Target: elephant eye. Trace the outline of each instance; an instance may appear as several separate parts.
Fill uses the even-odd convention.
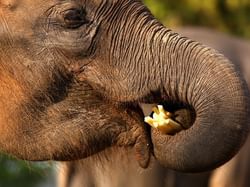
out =
[[[84,24],[88,22],[86,18],[86,12],[82,9],[77,9],[73,8],[75,9],[69,9],[65,11],[64,12],[63,14],[64,26],[69,29],[76,29],[80,27]]]

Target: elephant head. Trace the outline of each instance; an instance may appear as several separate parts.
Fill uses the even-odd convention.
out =
[[[89,157],[111,146],[135,147],[136,157],[142,167],[147,167],[152,153],[163,166],[182,171],[200,171],[214,168],[230,159],[239,149],[245,140],[248,129],[248,115],[249,105],[247,88],[239,71],[238,67],[214,50],[175,33],[158,22],[140,0],[75,0],[69,1],[45,0],[41,1],[21,0],[0,0],[0,7],[0,117],[0,149],[19,158],[30,160],[71,160]],[[166,109],[175,114],[176,120],[182,124],[183,130],[175,135],[165,135],[154,129],[147,128],[143,121],[144,117],[138,103],[159,103],[164,105]]]

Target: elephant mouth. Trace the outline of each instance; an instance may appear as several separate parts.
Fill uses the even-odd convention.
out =
[[[181,130],[177,132],[173,133],[167,133],[163,132],[159,129],[155,129],[145,122],[143,123],[145,130],[146,128],[146,132],[145,136],[147,140],[142,142],[147,142],[147,146],[144,145],[135,145],[136,154],[136,158],[139,163],[140,167],[146,168],[151,159],[150,160],[150,155],[148,158],[148,154],[146,154],[148,148],[146,147],[150,144],[150,150],[151,154],[155,157],[154,148],[155,146],[152,140],[153,136],[152,131],[157,130],[155,131],[159,131],[159,136],[167,136],[171,139],[172,136],[174,138],[177,134],[182,132],[183,131],[187,130],[192,127],[194,123],[196,118],[196,114],[194,109],[190,106],[185,105],[181,104],[171,104],[168,102],[164,102],[162,103],[139,103],[139,106],[141,110],[140,115],[141,120],[142,122],[144,118],[148,116],[152,116],[153,113],[152,108],[153,108],[158,105],[163,105],[165,109],[173,114],[173,119],[181,125]]]
[[[195,110],[190,106],[185,105],[181,104],[171,104],[164,102],[159,105],[156,103],[151,104],[147,103],[140,103],[139,105],[144,115],[144,119],[148,117],[152,118],[155,112],[153,111],[157,106],[161,106],[164,108],[164,112],[166,112],[170,114],[172,116],[168,118],[174,123],[172,127],[171,128],[171,123],[167,124],[164,125],[166,126],[170,126],[168,131],[162,131],[160,127],[159,130],[160,132],[161,130],[163,134],[172,135],[174,136],[176,134],[182,131],[182,130],[186,130],[190,128],[191,128],[195,121],[196,115]],[[179,126],[177,127],[179,128],[175,129],[176,128],[175,125]],[[154,128],[152,125],[150,126]]]

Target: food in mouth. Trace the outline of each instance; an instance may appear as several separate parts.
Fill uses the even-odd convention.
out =
[[[164,134],[173,135],[183,130],[182,126],[177,122],[172,119],[173,117],[173,116],[170,112],[166,111],[165,110],[162,105],[158,105],[152,108],[153,113],[152,117],[150,116],[145,117],[144,121],[152,127],[157,129]]]

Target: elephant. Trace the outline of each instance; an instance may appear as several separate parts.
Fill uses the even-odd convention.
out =
[[[250,65],[249,61],[250,57],[249,55],[250,49],[250,41],[246,40],[226,34],[216,31],[212,29],[200,27],[185,27],[181,28],[177,28],[176,30],[183,35],[189,37],[202,43],[212,47],[217,50],[228,58],[232,61],[239,65],[240,68],[247,83],[249,90],[250,88]]]
[[[185,172],[195,172],[211,170],[225,163],[237,153],[247,138],[249,126],[249,91],[237,64],[233,63],[215,50],[178,34],[162,25],[150,12],[140,0],[82,0],[62,1],[0,0],[0,7],[0,128],[0,150],[20,159],[35,161],[55,160],[60,161],[73,161],[81,159],[91,159],[95,165],[99,165],[116,157],[122,158],[122,162],[129,162],[131,153],[141,168],[147,168],[154,159],[163,167]],[[166,110],[172,113],[173,119],[180,124],[182,130],[175,134],[163,134],[157,129],[145,125],[141,103],[163,105]]]
[[[184,187],[188,186],[197,187],[246,187],[250,186],[248,177],[250,176],[250,160],[248,155],[250,147],[250,139],[248,136],[246,143],[235,157],[224,165],[212,171],[195,174],[187,174],[169,170],[169,169],[163,167],[155,161],[150,165],[150,170],[138,172],[138,168],[135,167],[135,163],[130,161],[126,166],[126,169],[115,168],[109,169],[109,173],[116,174],[116,183],[114,186],[137,186],[150,187],[154,186],[161,187]],[[250,42],[245,40],[222,33],[211,29],[199,27],[182,27],[175,30],[182,35],[203,43],[219,51],[232,61],[239,65],[240,68],[250,89],[250,65],[249,61],[250,57]],[[58,187],[65,187],[100,186],[94,182],[98,181],[94,178],[99,167],[93,167],[93,164],[90,164],[84,160],[82,160],[75,162],[67,162],[59,164],[58,175]],[[145,116],[147,114],[151,107],[143,106]],[[126,183],[118,183],[119,181],[126,181]],[[106,186],[112,186],[109,182]],[[106,167],[111,165],[107,163]],[[136,181],[132,179],[136,177]],[[100,178],[100,173],[97,177]],[[111,180],[114,184],[114,179]],[[107,175],[106,178],[110,178]]]
[[[250,90],[250,41],[235,37],[215,31],[211,29],[198,27],[187,27],[183,28],[177,29],[179,33],[192,38],[216,49],[220,52],[224,54],[225,56],[239,65]],[[209,180],[209,187],[218,187],[216,186],[225,187],[236,187],[234,186],[242,187],[246,187],[250,186],[249,175],[250,177],[250,161],[249,156],[250,150],[250,139],[249,136],[245,144],[238,154],[231,160],[227,163],[221,167],[212,172],[212,174]]]

